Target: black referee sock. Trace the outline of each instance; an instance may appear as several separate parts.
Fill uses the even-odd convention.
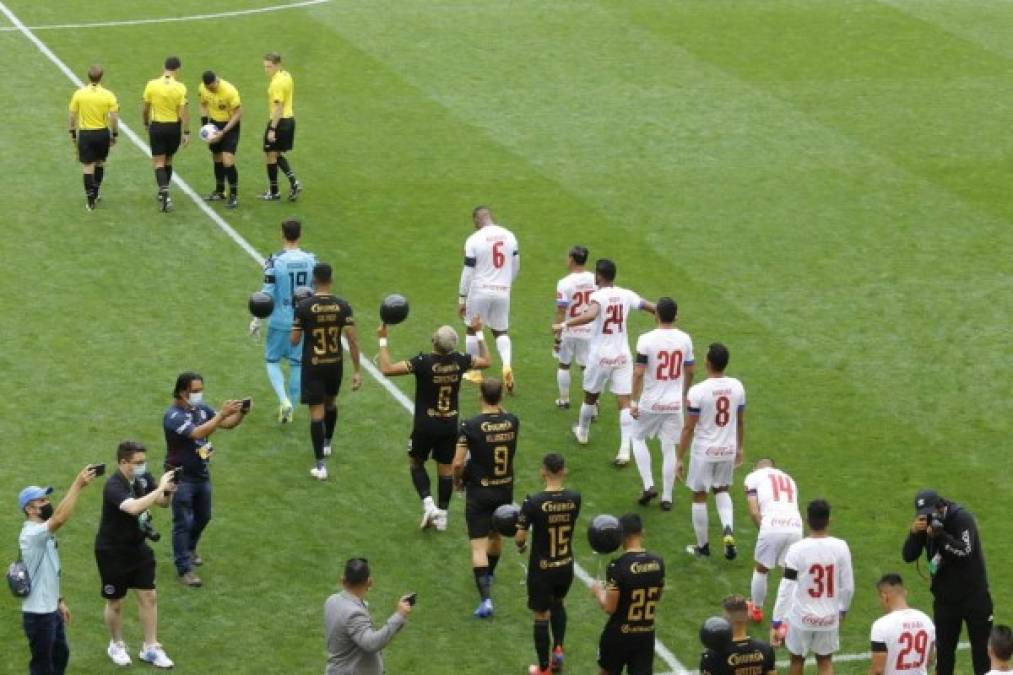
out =
[[[328,409],[325,408],[325,415],[324,419],[325,425],[325,437],[328,442],[333,438],[337,420],[338,412],[336,407]]]
[[[487,555],[489,572],[490,576],[494,575],[495,571],[500,559],[500,555],[489,554]]]
[[[474,567],[473,570],[475,581],[481,600],[487,600],[490,596],[490,581],[489,568],[484,566],[482,567]]]
[[[215,188],[215,193],[223,193],[225,185],[225,176],[226,170],[222,161],[215,161],[214,164]]]
[[[104,166],[100,165],[96,165],[94,172],[94,176],[96,192],[97,193],[101,186],[104,176]]]
[[[297,181],[296,177],[289,164],[286,157],[279,155],[277,162],[278,166],[289,180],[291,186],[294,188]]]
[[[553,647],[562,647],[564,642],[565,633],[567,624],[567,614],[563,603],[557,601],[551,608],[550,618],[552,631]]]
[[[91,203],[95,198],[96,188],[93,174],[83,174],[83,180],[86,197]]]
[[[278,166],[274,163],[269,163],[267,166],[267,172],[269,180],[270,193],[273,195],[278,195]]]
[[[322,462],[324,458],[323,452],[325,432],[325,425],[324,420],[311,420],[310,425],[310,430],[313,448],[315,457],[318,462]]]
[[[423,500],[431,496],[431,485],[428,473],[423,465],[416,466],[412,465],[410,469],[411,480],[419,496]]]
[[[167,191],[168,187],[168,181],[166,169],[165,167],[159,167],[155,169],[156,181],[158,185],[160,192]]]
[[[438,477],[438,492],[437,505],[439,509],[446,510],[449,506],[453,490],[453,476],[441,476]]]
[[[238,196],[238,171],[235,165],[224,168],[226,178],[228,179],[230,194],[233,198]]]
[[[535,619],[533,632],[535,647],[540,669],[544,670],[549,667],[549,628],[548,621],[541,619]]]
[[[167,177],[167,181],[166,185],[170,184],[173,174],[173,168],[171,164],[167,164],[165,167]]]

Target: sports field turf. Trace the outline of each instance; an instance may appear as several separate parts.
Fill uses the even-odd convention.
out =
[[[586,450],[568,435],[575,413],[556,411],[550,326],[555,282],[574,242],[618,261],[619,281],[651,298],[672,293],[699,351],[716,339],[732,348],[730,371],[747,386],[746,455],[772,455],[797,479],[803,501],[822,495],[834,505],[832,530],[852,545],[858,593],[842,633],[842,653],[864,652],[877,609],[872,583],[886,570],[905,574],[915,606],[930,609],[927,584],[899,558],[915,489],[930,485],[977,513],[990,570],[997,621],[1010,623],[1009,531],[1013,213],[1009,112],[1013,107],[1013,6],[1005,2],[724,1],[537,2],[339,0],[284,11],[172,23],[36,31],[77,74],[101,61],[127,124],[139,131],[140,91],[168,53],[179,54],[191,93],[206,67],[239,86],[246,109],[239,157],[241,208],[222,215],[264,255],[278,247],[278,222],[293,215],[305,221],[304,246],[335,265],[338,291],[355,307],[367,356],[373,356],[377,304],[386,292],[403,291],[413,303],[409,322],[391,331],[395,357],[425,349],[431,328],[454,319],[456,287],[472,206],[484,202],[518,235],[524,264],[511,303],[518,395],[507,404],[522,420],[517,498],[537,487],[537,461],[547,451],[563,451],[570,463],[571,485],[584,493],[584,516],[633,510],[640,485],[634,469],[610,468],[619,437],[610,397]],[[80,175],[64,126],[72,83],[25,38],[0,17],[7,112],[0,137],[4,232],[0,367],[8,389],[0,401],[0,527],[10,555],[21,523],[13,497],[27,483],[54,484],[61,495],[84,463],[109,462],[119,439],[143,439],[157,465],[164,455],[160,420],[179,370],[202,371],[210,400],[253,395],[257,410],[239,430],[215,435],[215,515],[202,546],[204,589],[186,590],[172,578],[168,512],[157,512],[161,640],[181,673],[313,673],[323,671],[322,606],[346,557],[368,556],[377,581],[370,598],[376,620],[385,619],[401,592],[418,591],[420,603],[386,655],[389,673],[523,673],[533,657],[520,557],[507,549],[493,590],[498,615],[485,623],[470,617],[476,601],[460,498],[455,496],[448,533],[421,532],[404,454],[410,418],[399,404],[369,376],[358,393],[343,390],[331,481],[313,482],[305,411],[292,427],[279,428],[258,345],[246,337],[246,297],[261,281],[255,262],[174,186],[176,212],[158,214],[150,162],[122,135],[109,161],[100,210],[85,213]],[[681,549],[692,540],[688,493],[680,489],[673,513],[642,509],[649,542],[668,562],[668,585],[658,611],[658,637],[689,668],[698,659],[697,627],[727,592],[748,592],[754,531],[735,488],[739,560],[692,561]],[[73,609],[71,672],[111,673],[92,548],[102,485],[94,485],[60,535],[64,594]],[[280,50],[296,82],[297,139],[291,161],[307,189],[297,204],[256,202],[265,182],[258,145],[267,109],[261,55]],[[3,0],[29,26],[156,18],[263,7],[272,1],[154,3]],[[569,598],[568,673],[591,674],[603,615],[576,582]],[[0,622],[0,673],[24,672],[28,656],[17,603],[8,596]],[[209,152],[198,143],[177,155],[177,173],[201,193],[211,190]],[[141,641],[132,600],[127,600],[126,636],[133,654]],[[593,574],[602,567],[580,534],[577,560]],[[841,663],[840,673],[866,672],[867,662]],[[958,672],[970,673],[968,652],[959,653]],[[643,314],[631,326],[636,334],[651,327]],[[474,389],[466,389],[465,411],[475,411]]]

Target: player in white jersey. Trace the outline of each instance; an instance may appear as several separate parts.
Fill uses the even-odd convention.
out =
[[[927,675],[934,660],[935,628],[929,617],[921,611],[909,607],[907,603],[907,592],[899,574],[889,573],[881,577],[876,586],[880,604],[887,613],[874,622],[871,629],[871,666],[868,675]]]
[[[597,289],[594,274],[586,270],[585,266],[589,253],[587,248],[579,245],[571,247],[568,254],[567,265],[569,273],[556,284],[556,311],[555,320],[558,324],[568,318],[574,318],[580,315],[589,303],[591,294]],[[585,325],[568,328],[555,333],[554,351],[558,361],[557,378],[559,397],[556,401],[556,406],[562,409],[570,409],[571,367],[574,361],[582,369],[586,367],[591,325]]]
[[[636,421],[633,433],[632,445],[634,458],[643,483],[643,491],[638,501],[645,506],[658,495],[654,483],[647,439],[660,438],[663,459],[661,505],[662,510],[671,511],[676,473],[676,448],[683,426],[683,404],[694,375],[694,358],[692,340],[688,334],[675,327],[678,307],[676,301],[669,297],[661,297],[656,304],[656,328],[640,336],[637,341],[630,411]]]
[[[850,550],[846,542],[828,535],[831,509],[829,503],[824,500],[814,500],[808,504],[807,513],[810,535],[790,547],[786,555],[783,578],[780,583],[771,628],[771,641],[774,647],[784,645],[790,653],[789,675],[802,675],[806,656],[811,651],[815,654],[819,675],[833,675],[832,656],[839,648],[839,626],[850,606],[854,590],[853,574]]]
[[[473,210],[473,220],[476,231],[466,239],[464,264],[460,280],[458,314],[467,324],[465,344],[467,353],[475,357],[479,354],[478,339],[471,326],[476,318],[491,329],[502,364],[503,382],[509,393],[513,393],[514,383],[511,361],[512,344],[508,332],[511,287],[519,272],[520,259],[517,239],[512,232],[495,223],[490,208],[480,205]],[[482,380],[479,370],[471,370],[464,378],[476,384]]]
[[[746,400],[744,388],[739,380],[724,375],[730,357],[729,350],[722,343],[714,343],[709,346],[705,362],[708,378],[690,388],[687,394],[687,416],[678,448],[677,477],[683,477],[685,454],[692,448],[686,485],[693,491],[692,521],[697,543],[687,546],[687,551],[698,557],[709,557],[709,525],[706,499],[708,490],[713,491],[715,504],[723,530],[723,539],[726,559],[734,559],[737,554],[733,532],[733,506],[729,491],[734,469],[743,462],[744,420]]]
[[[579,444],[587,445],[590,424],[597,411],[597,401],[606,384],[616,396],[619,412],[621,443],[614,465],[622,467],[630,462],[632,435],[635,422],[629,409],[632,386],[633,364],[628,341],[627,324],[632,310],[641,310],[655,314],[654,304],[641,298],[637,293],[614,285],[617,270],[614,261],[600,258],[596,263],[595,278],[598,289],[591,294],[586,310],[578,316],[553,324],[552,331],[561,331],[577,326],[592,325],[587,366],[583,375],[584,401],[579,412],[578,423],[572,429]]]
[[[744,481],[750,517],[759,529],[754,554],[755,563],[751,583],[751,601],[748,608],[751,619],[757,623],[763,622],[763,611],[768,589],[768,572],[775,567],[783,567],[788,548],[803,537],[803,525],[798,506],[798,492],[796,484],[790,475],[776,467],[773,458],[760,458],[754,465],[753,470]]]
[[[1007,625],[995,625],[990,634],[988,645],[988,653],[990,660],[991,668],[986,675],[1001,675],[1013,672],[1013,630]]]

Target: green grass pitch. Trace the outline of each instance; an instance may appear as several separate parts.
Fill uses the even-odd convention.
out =
[[[471,207],[485,202],[519,237],[524,259],[511,310],[518,394],[507,406],[522,419],[518,497],[536,488],[538,457],[551,450],[564,452],[586,516],[636,509],[637,473],[609,467],[619,436],[608,396],[588,449],[578,449],[567,431],[576,413],[557,412],[549,326],[567,247],[579,242],[618,261],[619,282],[652,297],[671,293],[698,348],[719,339],[732,348],[731,370],[748,388],[746,458],[769,453],[796,477],[803,500],[823,495],[834,504],[833,531],[852,546],[858,593],[842,633],[842,653],[864,652],[877,609],[872,583],[884,570],[902,571],[915,606],[930,608],[927,586],[899,557],[915,489],[930,485],[974,510],[982,530],[998,620],[1010,622],[1010,461],[1013,204],[1010,200],[1013,6],[997,0],[951,3],[916,0],[596,1],[338,0],[297,9],[197,21],[36,31],[77,74],[100,61],[127,123],[139,130],[141,90],[169,52],[180,55],[191,93],[205,67],[238,85],[246,108],[239,157],[242,207],[224,217],[263,254],[275,249],[283,217],[304,219],[304,246],[335,265],[339,290],[356,308],[367,356],[375,354],[376,306],[386,292],[404,291],[413,303],[409,322],[391,331],[392,352],[405,357],[425,347],[432,327],[454,318],[456,287]],[[259,345],[247,338],[245,298],[261,281],[254,262],[176,189],[176,212],[158,214],[149,160],[123,137],[111,156],[100,210],[85,213],[79,172],[64,126],[72,84],[27,39],[0,17],[7,109],[0,138],[3,222],[0,363],[6,386],[0,405],[0,528],[12,556],[20,523],[13,496],[26,483],[54,484],[61,494],[81,465],[106,461],[124,437],[145,440],[156,464],[165,456],[160,421],[178,371],[203,371],[211,401],[252,394],[257,408],[244,427],[215,438],[215,514],[203,544],[205,589],[185,590],[172,577],[168,513],[157,513],[161,640],[181,673],[315,673],[323,670],[322,607],[347,556],[365,555],[375,568],[374,617],[384,619],[402,592],[418,591],[420,604],[386,655],[390,673],[522,673],[534,657],[519,556],[507,549],[495,585],[496,618],[479,623],[460,498],[455,498],[446,535],[417,531],[418,504],[404,465],[409,416],[374,380],[343,394],[331,481],[313,482],[305,411],[287,428],[278,427]],[[675,511],[643,510],[650,547],[666,556],[669,582],[658,612],[658,636],[687,667],[697,664],[697,627],[727,592],[747,592],[754,532],[735,488],[739,560],[692,561],[681,550],[692,538],[687,491],[678,491]],[[89,488],[60,538],[64,594],[72,607],[72,673],[110,673],[93,550],[101,485]],[[265,185],[259,143],[267,108],[261,54],[279,50],[296,80],[297,142],[290,159],[307,188],[298,204],[256,202]],[[263,7],[272,0],[157,3],[3,0],[29,26],[141,19]],[[568,673],[592,673],[603,616],[581,584],[569,596]],[[0,602],[0,673],[24,672],[28,656],[16,601]],[[197,143],[177,155],[176,171],[201,193],[212,187],[208,149]],[[127,601],[126,636],[134,653],[141,638],[132,601]],[[594,575],[602,564],[579,536],[578,561]],[[864,673],[868,664],[848,661],[837,672]],[[651,326],[644,314],[631,325],[636,334]],[[465,412],[475,411],[473,388],[465,390]],[[968,653],[960,653],[957,669],[970,673]]]

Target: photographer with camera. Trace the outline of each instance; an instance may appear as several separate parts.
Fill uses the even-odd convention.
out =
[[[212,517],[212,488],[208,465],[214,449],[208,438],[216,429],[231,429],[239,425],[252,406],[250,399],[225,401],[218,413],[203,401],[204,391],[203,376],[188,370],[178,376],[173,392],[173,403],[164,414],[163,427],[167,449],[164,470],[181,468],[182,476],[172,507],[172,543],[174,562],[180,581],[191,588],[202,587],[202,580],[194,574],[193,567],[204,563],[196,551],[200,537]]]
[[[144,540],[158,541],[160,536],[152,525],[149,510],[152,506],[168,507],[176,487],[177,474],[167,471],[157,483],[147,468],[146,447],[137,441],[122,441],[117,448],[117,471],[111,474],[104,487],[101,520],[95,543],[95,554],[102,585],[102,595],[106,600],[104,618],[111,637],[107,652],[111,660],[120,667],[132,664],[122,636],[122,602],[129,589],[135,589],[144,640],[138,658],[158,668],[171,668],[173,664],[157,641],[157,598],[155,588],[155,554]]]
[[[962,623],[966,623],[972,653],[973,673],[983,675],[989,671],[987,644],[992,625],[992,601],[990,596],[984,557],[974,516],[959,505],[945,499],[932,490],[921,490],[915,497],[916,516],[902,550],[903,559],[907,562],[917,561],[924,550],[931,579],[931,591],[934,597],[933,614],[937,643],[937,675],[953,675],[955,655]]]
[[[324,615],[327,662],[325,675],[381,675],[385,672],[381,652],[405,624],[415,602],[416,593],[403,596],[399,599],[395,611],[380,629],[374,630],[365,597],[373,583],[368,561],[362,557],[347,560],[341,580],[343,590],[329,597],[324,604]]]

